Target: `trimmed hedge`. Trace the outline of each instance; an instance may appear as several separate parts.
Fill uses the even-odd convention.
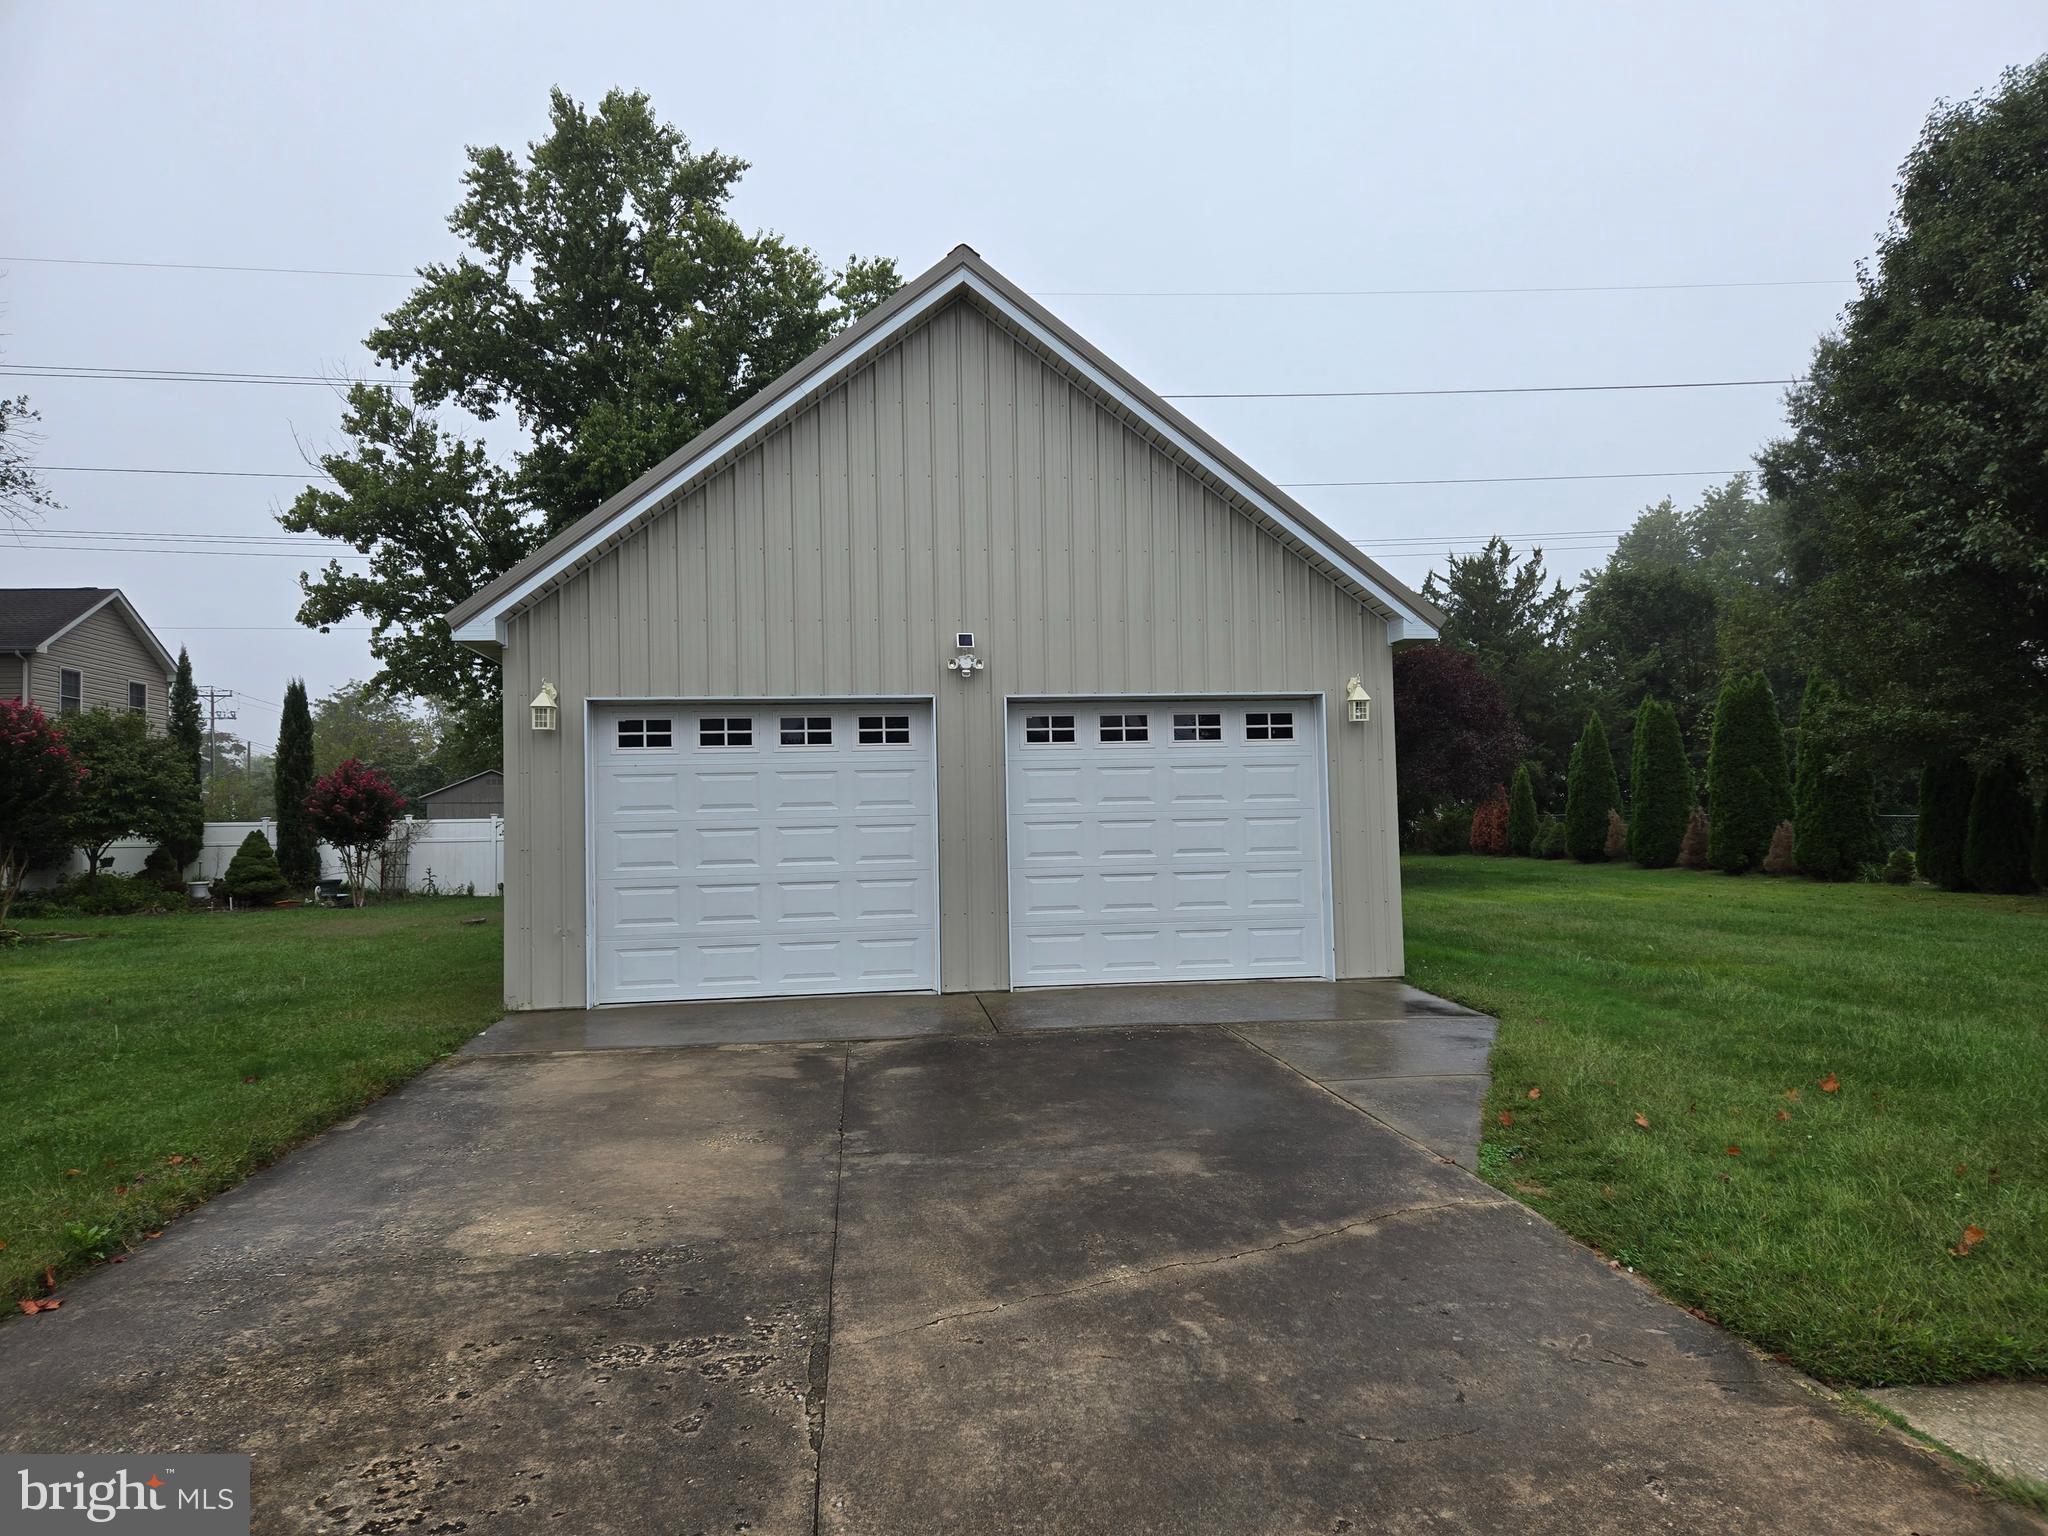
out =
[[[2008,764],[2001,764],[1978,776],[1969,814],[1965,851],[1965,875],[1970,886],[1980,891],[1999,894],[2019,894],[2034,888],[2031,870],[2033,833],[2030,810],[2019,773]]]
[[[1918,876],[1950,890],[1966,890],[1965,853],[1970,806],[1975,787],[1975,776],[1963,759],[1952,756],[1927,765],[1920,783],[1915,853]]]
[[[1627,853],[1638,864],[1648,868],[1669,867],[1677,861],[1696,800],[1696,785],[1674,708],[1663,700],[1645,697],[1636,717],[1631,763],[1631,812]]]
[[[1524,762],[1517,766],[1510,793],[1507,833],[1508,852],[1514,856],[1527,857],[1533,855],[1540,825],[1529,766]]]
[[[1608,813],[1619,808],[1620,791],[1608,734],[1597,710],[1590,711],[1583,731],[1570,756],[1564,824],[1566,847],[1570,856],[1581,862],[1601,862],[1607,857]]]
[[[1760,670],[1725,681],[1716,704],[1707,775],[1710,819],[1708,861],[1714,867],[1735,875],[1761,866],[1778,825],[1791,817],[1794,807],[1781,718],[1771,686]]]

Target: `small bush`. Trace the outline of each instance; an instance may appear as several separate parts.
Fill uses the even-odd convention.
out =
[[[2031,861],[2033,834],[2030,811],[2017,771],[2003,763],[1979,775],[1970,806],[1964,855],[1964,874],[1970,886],[1979,891],[2001,894],[2021,893],[2033,888]]]
[[[1891,851],[1882,869],[1882,878],[1885,883],[1896,885],[1906,885],[1911,883],[1915,874],[1915,859],[1911,852],[1903,848],[1898,848]]]
[[[1532,855],[1540,825],[1531,776],[1527,763],[1517,765],[1510,794],[1507,830],[1507,850],[1512,856],[1527,857]]]
[[[1691,810],[1685,834],[1681,844],[1677,862],[1681,867],[1698,870],[1709,868],[1710,825],[1707,813],[1697,805]]]
[[[15,909],[20,916],[64,917],[79,916],[123,916],[172,910],[183,903],[172,901],[167,892],[151,880],[138,876],[79,874],[49,888],[22,896]]]
[[[1762,865],[1763,872],[1773,875],[1788,875],[1798,873],[1799,869],[1795,856],[1797,834],[1795,822],[1783,821],[1775,829]]]
[[[1533,847],[1536,857],[1557,860],[1567,857],[1565,829],[1562,820],[1554,816],[1544,817],[1539,827]]]
[[[168,893],[182,896],[186,890],[184,867],[176,851],[167,845],[159,844],[146,858],[140,877]]]
[[[1608,733],[1598,711],[1592,711],[1572,752],[1568,770],[1565,833],[1569,855],[1582,862],[1598,862],[1607,857],[1608,814],[1620,805],[1620,791]]]
[[[1423,851],[1442,855],[1461,854],[1469,852],[1474,809],[1469,806],[1451,806],[1423,817],[1419,828],[1418,845]]]
[[[1510,807],[1506,788],[1500,785],[1473,813],[1469,842],[1474,854],[1501,856],[1508,852],[1508,826]]]
[[[246,836],[223,875],[212,883],[213,893],[238,905],[252,906],[271,905],[284,897],[290,888],[281,873],[272,847],[260,829],[252,829]]]

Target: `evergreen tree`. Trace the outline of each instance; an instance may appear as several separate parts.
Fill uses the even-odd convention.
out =
[[[181,647],[169,697],[168,735],[191,772],[190,797],[180,796],[177,804],[168,808],[160,846],[168,861],[174,861],[181,872],[196,861],[204,847],[204,813],[202,794],[201,754],[203,730],[199,701],[188,653]]]
[[[292,679],[285,691],[277,748],[273,766],[278,834],[277,862],[291,889],[306,890],[318,881],[320,870],[318,843],[306,805],[315,775],[313,722],[303,679]]]
[[[223,875],[212,883],[213,894],[243,905],[270,905],[283,898],[290,889],[281,871],[271,846],[260,830],[252,829],[244,839]]]
[[[1609,827],[1608,813],[1619,808],[1619,783],[1605,726],[1596,710],[1589,713],[1584,729],[1571,754],[1568,773],[1565,831],[1567,852],[1579,862],[1599,862],[1605,859]]]
[[[1819,879],[1854,879],[1864,864],[1878,861],[1882,852],[1873,775],[1855,762],[1838,734],[1836,690],[1816,674],[1810,677],[1801,703],[1792,859],[1800,872]]]
[[[1931,763],[1923,772],[1920,787],[1916,833],[1916,866],[1919,877],[1951,890],[1967,889],[1964,858],[1970,807],[1976,777],[1962,758],[1950,757]]]
[[[1529,767],[1525,762],[1518,765],[1512,783],[1507,831],[1508,853],[1518,857],[1532,856],[1539,829],[1538,814]]]
[[[1789,819],[1794,809],[1781,719],[1772,689],[1761,671],[1726,679],[1717,701],[1708,763],[1709,829],[1709,864],[1728,873],[1741,873],[1761,866],[1779,822]]]
[[[189,656],[185,648],[181,647],[169,697],[169,734],[188,762],[196,790],[201,787],[204,725]]]
[[[1629,856],[1645,868],[1667,868],[1677,861],[1696,800],[1696,784],[1673,707],[1661,699],[1645,698],[1638,712],[1634,734],[1631,769],[1632,814],[1629,825]]]
[[[1978,776],[1970,806],[1965,847],[1964,872],[1969,884],[1977,890],[2001,894],[2019,893],[2032,889],[2030,810],[2019,775],[2010,764],[2000,764]]]

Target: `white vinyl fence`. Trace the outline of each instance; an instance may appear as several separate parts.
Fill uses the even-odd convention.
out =
[[[504,866],[504,825],[501,817],[425,819],[407,817],[396,825],[384,851],[384,884],[393,888],[402,880],[408,891],[450,894],[472,888],[477,895],[498,895],[502,890]],[[188,879],[205,882],[221,875],[250,831],[261,830],[274,849],[278,832],[273,819],[258,821],[205,823],[203,849],[197,862],[186,871]],[[123,839],[109,848],[109,872],[124,874],[139,873],[154,844],[146,840]],[[30,876],[31,889],[85,871],[85,859],[74,851],[66,868]],[[320,844],[322,877],[339,879],[342,866],[333,848]]]

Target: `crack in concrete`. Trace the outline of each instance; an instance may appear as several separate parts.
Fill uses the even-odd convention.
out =
[[[1128,1284],[1173,1270],[1205,1268],[1321,1242],[1403,1217],[1455,1209],[1481,1209],[1516,1205],[1508,1200],[1466,1200],[1462,1199],[1427,1203],[1395,1209],[1271,1243],[1204,1258],[1174,1260],[1138,1269],[1128,1269],[1079,1284],[1031,1294],[983,1306],[942,1314],[922,1322],[851,1338],[849,1342],[861,1345],[872,1344],[957,1321],[1012,1310],[1041,1301],[1053,1300],[1111,1286]]]
[[[849,1089],[852,1048],[850,1044],[842,1051],[842,1077],[838,1121],[830,1253],[828,1264],[822,1338],[812,1348],[808,1362],[804,1405],[813,1457],[813,1502],[811,1524],[811,1536],[818,1536],[822,1519],[822,1457],[826,1423],[826,1405],[834,1324],[834,1306],[844,1172],[846,1109]]]

